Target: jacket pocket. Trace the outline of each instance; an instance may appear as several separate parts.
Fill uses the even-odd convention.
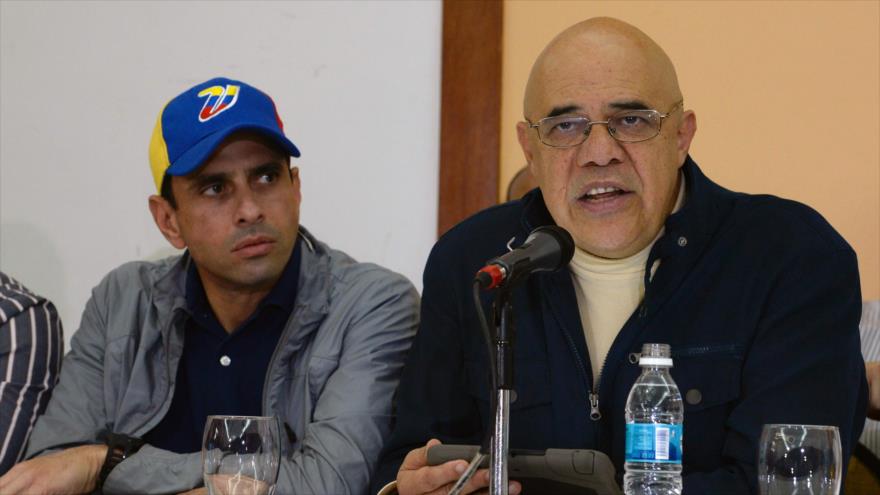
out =
[[[308,384],[311,402],[312,404],[316,404],[318,399],[323,391],[330,376],[338,367],[339,361],[338,357],[332,358],[327,357],[311,356],[309,360],[308,369]]]
[[[709,352],[687,352],[694,349],[682,349],[678,356],[673,355],[673,366],[671,373],[681,393],[684,407],[684,463],[688,471],[708,469],[723,463],[723,451],[729,431],[727,423],[731,413],[740,397],[741,377],[743,359],[741,354],[732,349]]]
[[[700,411],[734,401],[739,397],[741,372],[743,358],[735,346],[720,346],[716,347],[698,347],[683,349],[673,354],[673,366],[671,373],[682,395],[686,413]]]

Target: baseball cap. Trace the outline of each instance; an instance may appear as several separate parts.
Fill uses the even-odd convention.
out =
[[[283,125],[272,99],[265,93],[243,82],[219,77],[194,86],[168,102],[159,114],[150,143],[149,154],[151,169],[157,189],[160,193],[164,175],[182,176],[193,172],[207,160],[220,144],[234,132],[245,130],[254,131],[269,137],[293,157],[300,157],[300,150],[284,135]]]

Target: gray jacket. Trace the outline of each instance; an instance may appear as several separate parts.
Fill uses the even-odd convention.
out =
[[[269,365],[263,391],[263,413],[277,416],[291,427],[297,437],[292,445],[282,432],[282,460],[276,494],[365,494],[382,446],[390,433],[393,398],[400,372],[418,322],[418,295],[407,279],[373,264],[358,263],[340,251],[331,249],[301,229],[304,242],[296,304]],[[45,414],[38,420],[28,446],[27,457],[78,444],[95,443],[102,428],[140,437],[157,425],[170,407],[183,341],[186,315],[184,292],[188,254],[154,263],[133,261],[111,272],[93,291],[63,364],[61,377]],[[202,484],[201,453],[177,454],[147,445],[113,469],[104,486],[105,493],[176,493]]]

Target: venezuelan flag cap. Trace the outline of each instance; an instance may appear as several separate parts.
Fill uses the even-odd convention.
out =
[[[206,161],[220,144],[233,133],[244,130],[256,131],[272,139],[293,157],[300,157],[299,149],[284,135],[282,123],[272,99],[265,93],[245,83],[225,78],[215,78],[193,87],[168,102],[159,114],[151,139],[149,153],[151,169],[157,189],[160,193],[164,175],[182,176],[193,172]]]

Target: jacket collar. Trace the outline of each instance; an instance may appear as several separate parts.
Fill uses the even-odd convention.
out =
[[[719,193],[732,199],[733,193],[719,186],[706,177],[691,157],[687,156],[686,160],[682,167],[686,188],[685,203],[679,211],[668,217],[665,225],[667,230],[687,227],[688,230],[705,234],[713,233],[719,222],[719,217],[725,215],[731,205],[730,201],[718,201]]]
[[[157,270],[157,277],[153,284],[153,302],[161,314],[169,315],[185,308],[186,304],[185,294],[186,290],[186,275],[192,262],[190,254],[186,251],[178,257],[172,257],[162,261]]]
[[[316,240],[305,227],[300,226],[299,233],[302,240],[302,256],[299,281],[297,292],[298,301],[296,305],[295,312],[301,308],[313,315],[309,320],[321,318],[328,313],[330,304],[330,290],[331,272],[329,248],[324,244]]]

